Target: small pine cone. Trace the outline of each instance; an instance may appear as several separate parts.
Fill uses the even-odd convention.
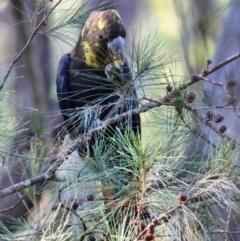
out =
[[[189,92],[189,94],[188,92],[185,98],[185,99],[188,103],[192,103],[195,99],[196,98],[196,94],[193,92]]]
[[[217,129],[217,131],[221,134],[223,134],[226,130],[227,129],[225,125],[221,125],[223,126],[219,126]]]
[[[209,65],[213,62],[209,59],[206,60],[207,65]]]
[[[231,78],[231,80],[230,78],[227,82],[227,87],[234,87],[236,85],[236,81],[235,80]]]
[[[94,235],[93,234],[89,234],[87,238],[88,240],[89,241],[95,241],[96,239]]]
[[[215,117],[215,123],[219,123],[223,121],[224,118],[225,117],[219,114]]]
[[[184,202],[187,200],[187,195],[183,194],[185,193],[180,193],[178,196],[178,200]]]
[[[213,121],[214,116],[213,112],[209,110],[210,111],[208,111],[205,113],[207,120],[211,121],[212,119]]]
[[[76,201],[75,200],[72,204],[72,208],[71,206],[72,210],[76,210],[79,206],[79,203]]]
[[[172,86],[168,84],[166,87],[167,92],[171,92],[173,88]]]
[[[94,200],[94,196],[95,195],[91,194],[87,196],[86,200],[89,201],[93,201]]]
[[[202,69],[201,75],[204,77],[208,76],[209,72],[207,69]]]

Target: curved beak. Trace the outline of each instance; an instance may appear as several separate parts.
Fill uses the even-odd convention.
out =
[[[119,66],[123,65],[124,61],[123,52],[123,47],[125,40],[123,37],[119,36],[108,43],[108,47],[110,56],[114,63],[118,66],[121,65]]]

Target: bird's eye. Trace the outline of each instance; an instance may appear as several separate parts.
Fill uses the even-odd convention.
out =
[[[99,35],[99,40],[103,40],[103,38],[104,38],[102,34]]]

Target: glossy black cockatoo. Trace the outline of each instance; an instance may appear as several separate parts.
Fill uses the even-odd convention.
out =
[[[99,127],[103,121],[116,115],[138,107],[138,101],[128,62],[123,54],[123,47],[126,35],[126,31],[120,16],[115,10],[105,10],[107,11],[92,12],[88,18],[82,30],[77,43],[73,50],[69,53],[62,56],[60,60],[57,72],[57,80],[56,80],[59,105],[65,121],[65,125],[70,135],[71,139],[74,139],[94,128]],[[109,127],[97,135],[109,140],[113,136],[116,131],[116,126],[123,133],[130,133],[132,131],[140,134],[140,116],[129,114],[128,118]],[[91,150],[96,142],[96,136],[92,136],[81,146],[79,146],[78,151],[85,150]]]

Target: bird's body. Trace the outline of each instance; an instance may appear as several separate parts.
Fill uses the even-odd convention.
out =
[[[72,139],[73,139],[93,128],[100,126],[101,122],[118,114],[125,112],[130,109],[136,108],[138,104],[136,91],[133,85],[129,66],[127,61],[122,54],[122,47],[126,33],[119,14],[114,9],[100,12],[93,12],[87,20],[77,43],[75,47],[71,53],[63,55],[59,63],[57,75],[57,92],[59,101],[59,105],[66,123],[67,129]],[[140,115],[129,115],[128,119],[109,128],[113,130],[117,127],[127,126],[136,133],[140,133]],[[94,145],[95,140],[91,140],[90,145]]]

